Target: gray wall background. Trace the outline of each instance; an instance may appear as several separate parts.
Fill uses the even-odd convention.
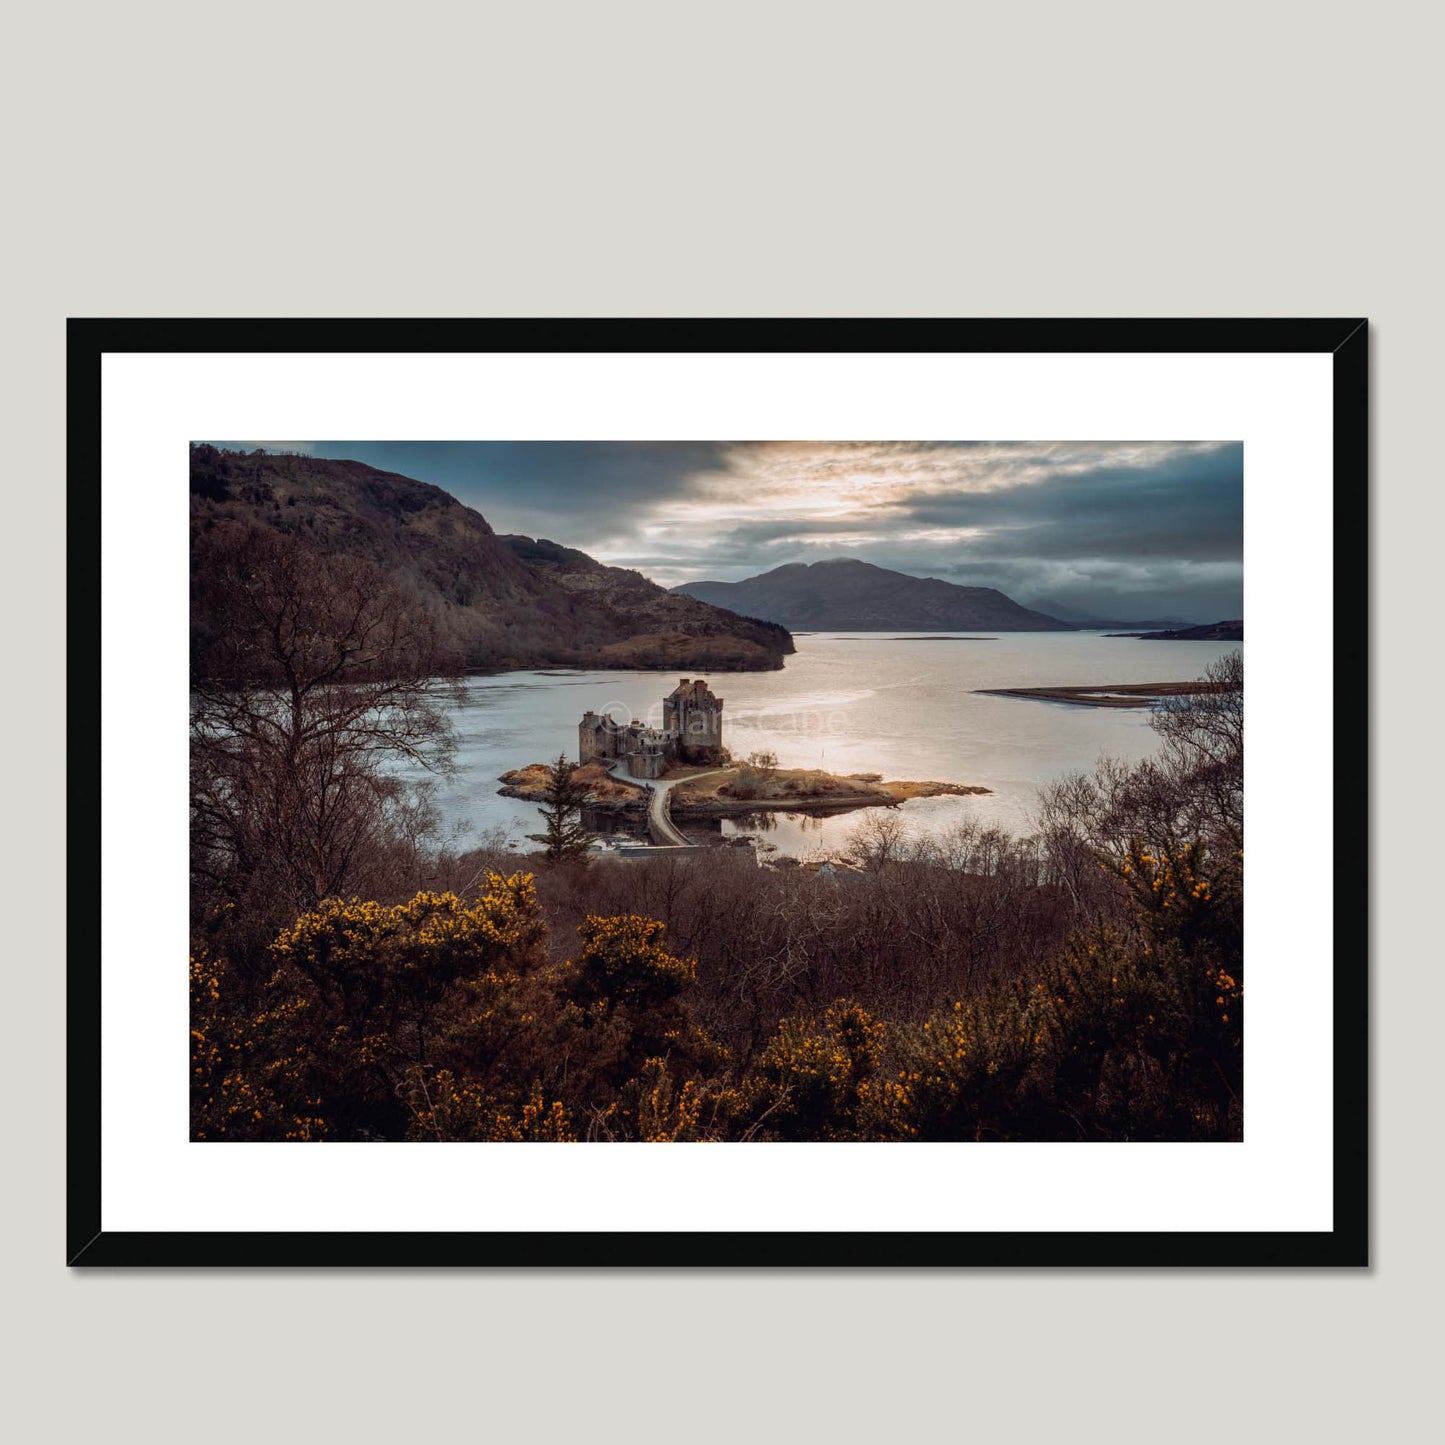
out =
[[[9,423],[4,598],[12,692],[3,716],[7,751],[6,1285],[19,1390],[6,1403],[23,1439],[542,1439],[1015,1439],[1150,1440],[1412,1438],[1423,1431],[1438,1245],[1438,937],[1422,915],[1436,888],[1433,840],[1411,841],[1438,800],[1435,630],[1440,360],[1439,11],[1408,4],[954,4],[276,5],[35,5],[7,21],[4,395]],[[1374,319],[1375,801],[1375,1268],[1368,1274],[447,1275],[71,1274],[63,1270],[62,767],[46,705],[61,697],[65,315],[1369,315]],[[1346,606],[1366,607],[1364,579],[1343,580]],[[1382,707],[1408,684],[1412,706]]]

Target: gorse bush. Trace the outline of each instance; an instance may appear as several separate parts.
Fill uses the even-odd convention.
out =
[[[322,1098],[307,1093],[303,1074],[304,1050],[287,1051],[285,1039],[305,1030],[302,1001],[278,999],[263,1007],[247,1006],[237,991],[222,986],[228,970],[202,951],[190,960],[191,1072],[190,1109],[192,1138],[199,1140],[240,1139],[312,1140],[326,1137],[326,1121],[312,1111],[321,1109]]]
[[[225,964],[204,956],[193,962],[194,1138],[528,1141],[1231,1139],[1242,1135],[1243,984],[1239,953],[1239,855],[1221,862],[1190,848],[1176,858],[1135,845],[1107,867],[1125,911],[1123,925],[1102,922],[1075,932],[1032,973],[997,979],[920,1017],[884,1017],[852,998],[794,1008],[747,1058],[726,1047],[701,1022],[697,959],[669,949],[665,924],[639,915],[585,916],[570,956],[552,962],[533,875],[489,873],[470,904],[451,893],[421,893],[402,906],[327,899],[274,940],[275,972],[256,998],[229,987]]]
[[[544,962],[544,929],[532,875],[490,873],[469,905],[453,893],[421,893],[402,906],[329,899],[284,930],[271,947],[276,969],[262,989],[247,991],[243,978],[203,955],[192,962],[193,1134],[197,1139],[244,1138],[507,1140],[574,1140],[585,1126],[597,1137],[696,1137],[699,1078],[724,1066],[727,1053],[698,1025],[683,997],[695,977],[695,961],[668,953],[657,921],[628,916],[586,919],[576,955],[555,965]]]
[[[536,987],[530,977],[542,961],[540,945],[545,935],[531,876],[492,874],[470,907],[453,894],[420,893],[406,904],[388,908],[369,901],[329,899],[296,920],[272,945],[273,971],[263,987],[247,989],[246,974],[203,961],[193,992],[193,1031],[232,1065],[221,1072],[222,1100],[229,1100],[244,1079],[259,1098],[250,1123],[227,1109],[225,1137],[276,1137],[272,1115],[288,1125],[279,1137],[288,1137],[302,1118],[308,1137],[398,1137],[416,1069],[485,1056],[487,1069],[471,1071],[473,1083],[508,1085],[526,1066],[513,1057],[519,1019]],[[219,1122],[209,1115],[203,1128],[214,1138]]]
[[[744,1085],[745,1113],[772,1137],[790,1140],[868,1138],[861,1130],[859,1110],[867,1085],[879,1066],[886,1029],[856,1003],[841,999],[818,1015],[803,1015],[785,1020]]]

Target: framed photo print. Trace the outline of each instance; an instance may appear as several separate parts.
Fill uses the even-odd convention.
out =
[[[1368,325],[1350,320],[746,320],[262,321],[72,320],[69,335],[69,1245],[73,1265],[1361,1266],[1368,1262],[1365,705]]]

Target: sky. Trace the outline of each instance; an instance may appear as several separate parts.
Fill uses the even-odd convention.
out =
[[[614,565],[636,568],[667,587],[695,580],[737,580],[789,563],[853,557],[915,575],[998,588],[1018,601],[1115,621],[1173,617],[1202,622],[1242,616],[1242,444],[1235,442],[352,442],[222,442],[350,458],[436,484],[481,512],[496,531],[547,537]]]

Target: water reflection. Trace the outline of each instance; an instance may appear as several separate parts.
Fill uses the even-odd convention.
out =
[[[913,800],[898,810],[910,829],[939,830],[967,817],[1014,832],[1029,832],[1039,785],[1073,770],[1089,769],[1101,752],[1137,762],[1156,747],[1146,709],[1093,709],[979,694],[980,688],[1161,682],[1193,678],[1234,644],[1108,638],[1098,633],[1003,634],[986,645],[940,634],[924,648],[898,637],[816,634],[797,638],[798,651],[778,673],[711,674],[709,680],[725,701],[725,742],[737,757],[759,749],[776,752],[782,767],[820,767],[836,773],[982,784],[990,795]],[[498,827],[516,840],[541,831],[536,805],[496,795],[501,773],[577,750],[577,722],[588,707],[648,719],[681,675],[672,671],[582,672],[552,670],[470,678],[453,716],[458,736],[457,771],[435,790],[442,818],[474,838]],[[754,834],[798,857],[842,847],[865,813],[840,815],[750,814],[684,826],[712,839]],[[596,810],[587,821],[600,832],[643,833],[642,821]]]

